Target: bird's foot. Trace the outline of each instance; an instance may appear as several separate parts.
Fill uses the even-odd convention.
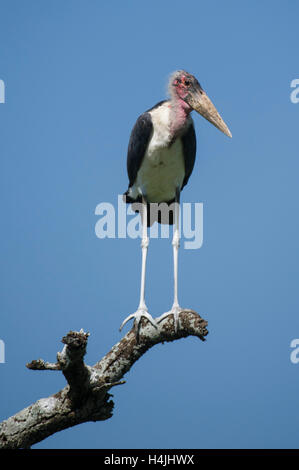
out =
[[[179,324],[179,314],[184,311],[186,310],[182,308],[177,304],[174,304],[171,310],[162,314],[161,316],[156,319],[156,322],[159,323],[168,316],[173,315],[174,323],[174,329],[176,333],[180,325]]]
[[[139,330],[141,318],[143,317],[147,319],[156,329],[157,327],[156,323],[155,321],[149,313],[146,307],[146,306],[142,307],[139,307],[137,311],[134,313],[125,318],[123,322],[120,327],[120,332],[126,323],[132,319],[134,319],[134,326],[136,333],[137,339],[139,335]]]

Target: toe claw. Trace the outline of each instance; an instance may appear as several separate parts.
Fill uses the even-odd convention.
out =
[[[174,327],[175,332],[177,333],[179,326],[179,314],[185,309],[175,306],[170,311],[166,312],[159,317],[158,318],[155,322],[160,323],[162,320],[171,315],[173,315]]]
[[[133,314],[132,314],[125,318],[123,322],[120,327],[120,332],[126,323],[132,319],[134,319],[134,323],[133,327],[135,330],[137,338],[139,337],[139,330],[141,318],[144,317],[150,322],[153,327],[157,328],[156,322],[148,312],[147,310],[143,309],[139,309]]]
[[[140,316],[144,316],[152,325],[154,327],[157,329],[157,326],[155,321],[149,313],[145,313],[142,315]]]
[[[130,314],[132,315],[127,316],[123,322],[122,323],[119,329],[119,331],[121,331],[125,324],[133,318],[134,318],[134,314]]]
[[[165,318],[171,314],[171,312],[165,312],[165,313],[161,315],[161,316],[156,319],[156,322],[159,323]]]

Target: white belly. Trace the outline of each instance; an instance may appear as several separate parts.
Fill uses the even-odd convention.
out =
[[[135,184],[146,195],[149,202],[166,202],[174,199],[177,187],[181,188],[185,174],[185,170],[181,140],[177,139],[170,147],[161,147],[155,143],[155,139],[152,139],[137,175],[137,179]]]
[[[170,108],[167,102],[150,112],[154,127],[154,131],[145,154],[142,164],[137,174],[136,181],[132,188],[132,194],[140,194],[140,191],[147,196],[148,202],[167,202],[174,199],[177,187],[181,188],[185,174],[185,167],[184,163],[182,143],[180,138],[176,139],[170,147],[169,145],[172,138],[170,131]]]

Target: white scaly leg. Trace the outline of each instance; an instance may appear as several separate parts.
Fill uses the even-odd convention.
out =
[[[168,316],[173,314],[174,320],[174,327],[176,332],[179,326],[179,315],[184,309],[181,308],[178,301],[178,255],[180,243],[179,221],[180,203],[180,191],[177,189],[175,201],[174,218],[174,228],[172,244],[173,246],[173,255],[174,277],[174,298],[173,305],[170,311],[166,312],[159,317],[156,321],[158,323]]]
[[[147,252],[149,243],[149,239],[147,233],[147,202],[145,197],[142,197],[142,204],[143,202],[141,218],[142,216],[142,239],[141,243],[142,251],[142,260],[141,279],[140,296],[140,300],[138,308],[136,312],[128,316],[123,322],[120,328],[120,331],[126,323],[130,320],[134,318],[134,324],[137,336],[138,338],[139,332],[139,326],[141,318],[145,317],[156,329],[157,327],[154,320],[148,311],[147,307],[145,303],[145,280],[146,266]]]

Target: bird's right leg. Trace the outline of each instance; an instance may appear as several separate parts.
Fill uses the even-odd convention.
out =
[[[155,321],[149,313],[147,307],[145,303],[145,280],[146,266],[147,252],[149,243],[149,239],[147,233],[147,202],[145,197],[143,195],[142,200],[142,215],[141,213],[142,221],[142,239],[141,243],[142,253],[142,263],[141,276],[140,299],[138,308],[136,312],[128,316],[123,322],[120,328],[120,331],[126,323],[130,320],[134,318],[134,326],[138,338],[139,332],[140,321],[143,316],[156,328],[157,328]]]
[[[177,332],[179,325],[179,317],[180,313],[184,311],[180,306],[178,300],[178,254],[180,243],[179,216],[180,218],[180,191],[177,187],[176,194],[174,212],[174,231],[172,244],[173,246],[174,285],[174,300],[173,305],[170,311],[166,312],[159,317],[156,321],[159,323],[164,319],[170,315],[173,315],[175,333]]]

